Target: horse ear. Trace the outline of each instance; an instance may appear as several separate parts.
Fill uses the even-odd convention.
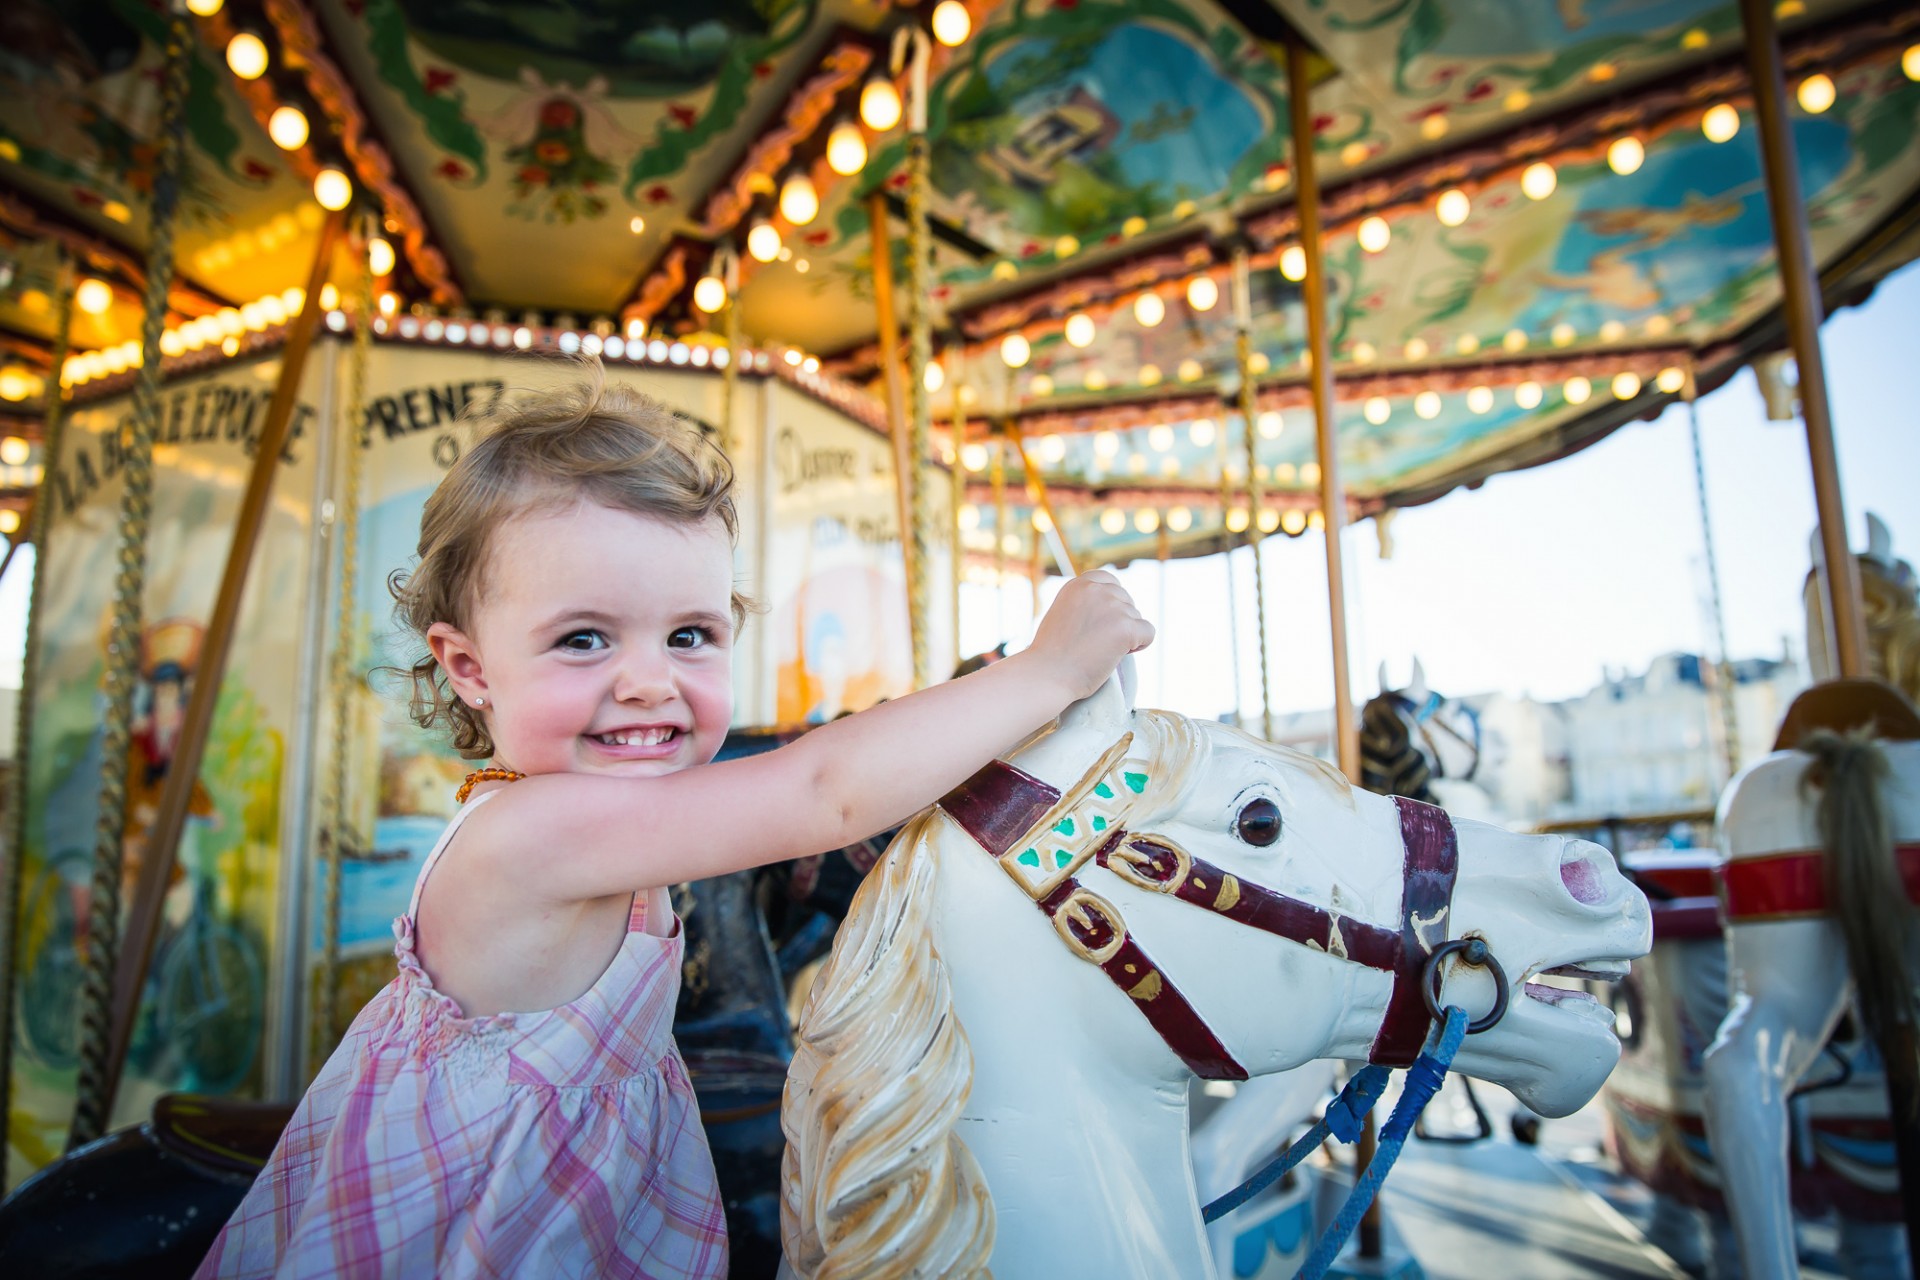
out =
[[[1820,530],[1816,527],[1811,533],[1809,539],[1809,555],[1810,563],[1817,571],[1824,563],[1824,553]]]
[[[1425,703],[1430,693],[1422,664],[1416,655],[1413,661],[1411,679],[1406,695],[1417,704]]]
[[[1023,770],[1061,789],[1078,778],[1105,745],[1117,739],[1131,727],[1134,683],[1133,661],[1130,656],[1098,690],[1065,708],[1054,728],[1039,735],[1009,758]]]
[[[1379,692],[1384,695],[1392,691],[1390,687],[1387,662],[1383,659],[1379,664],[1378,677]]]
[[[1116,737],[1124,730],[1132,715],[1135,695],[1135,664],[1130,654],[1121,663],[1112,675],[1091,695],[1069,706],[1060,717],[1060,730],[1091,729]]]
[[[1895,564],[1891,533],[1887,526],[1875,513],[1868,511],[1866,515],[1869,543],[1867,555],[1872,559],[1884,565],[1891,566]]]

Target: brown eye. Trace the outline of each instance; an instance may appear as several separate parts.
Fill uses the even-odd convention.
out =
[[[1258,798],[1243,807],[1236,820],[1236,827],[1239,837],[1249,845],[1260,847],[1269,846],[1278,840],[1281,834],[1282,824],[1280,812],[1276,804],[1270,799]]]

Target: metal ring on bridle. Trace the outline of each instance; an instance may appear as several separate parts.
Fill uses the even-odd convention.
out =
[[[1442,944],[1433,952],[1424,969],[1422,991],[1427,1010],[1436,1023],[1443,1020],[1444,1014],[1440,1002],[1440,989],[1443,978],[1441,966],[1445,959],[1457,953],[1466,965],[1490,969],[1495,984],[1495,1002],[1489,1013],[1468,1025],[1467,1034],[1476,1034],[1489,1030],[1503,1018],[1509,1006],[1509,995],[1506,975],[1484,940],[1476,938],[1450,940]]]

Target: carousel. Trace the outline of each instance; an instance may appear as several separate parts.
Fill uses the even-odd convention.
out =
[[[30,576],[18,717],[0,830],[1,1272],[96,1277],[190,1275],[353,1014],[393,973],[391,924],[449,816],[464,764],[406,718],[387,578],[413,555],[422,503],[475,438],[469,411],[594,361],[706,431],[738,475],[740,587],[766,607],[741,636],[730,754],[753,753],[1005,651],[1051,574],[1209,556],[1241,610],[1206,621],[1246,693],[1230,727],[1135,706],[1130,671],[905,827],[823,857],[672,889],[688,937],[676,1033],[702,1104],[739,1276],[1386,1276],[1557,1275],[1798,1274],[1796,1219],[1837,1222],[1846,1275],[1903,1276],[1920,1221],[1920,1079],[1910,897],[1920,896],[1920,626],[1914,573],[1876,520],[1866,554],[1849,547],[1819,339],[1821,322],[1920,254],[1920,9],[1866,0],[776,0],[588,5],[552,0],[14,0],[0,20],[0,575]],[[1520,834],[1472,819],[1479,723],[1415,680],[1356,700],[1343,595],[1364,521],[1389,555],[1393,513],[1565,455],[1712,391],[1752,365],[1804,423],[1819,521],[1806,589],[1816,685],[1708,815],[1714,858],[1635,857],[1618,836],[1642,816]],[[1618,1172],[1704,1240],[1696,1259],[1415,1123],[1443,1087],[1495,1131],[1467,1076],[1512,1092],[1519,1135],[1594,1104]],[[1324,546],[1333,673],[1325,760],[1276,746],[1266,539]],[[1379,1185],[1405,1149],[1407,1196],[1536,1205],[1539,1232],[1420,1234]],[[989,617],[1001,647],[968,660],[961,634]]]

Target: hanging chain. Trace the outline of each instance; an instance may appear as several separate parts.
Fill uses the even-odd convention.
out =
[[[1706,486],[1701,429],[1692,376],[1689,370],[1685,392],[1697,493],[1718,654],[1718,694],[1729,780],[1739,772],[1741,758],[1738,731],[1734,677],[1726,636],[1720,582]]]
[[[38,681],[39,643],[36,621],[46,577],[48,536],[54,513],[55,478],[65,433],[65,391],[62,372],[68,356],[75,281],[72,262],[63,248],[59,258],[52,368],[46,399],[41,451],[42,474],[30,509],[24,539],[34,547],[34,568],[28,596],[13,762],[7,781],[6,806],[8,831],[0,889],[0,1126],[11,1113],[11,1073],[14,1019],[13,997],[18,945],[15,928],[19,910],[28,828],[28,776]],[[0,1131],[0,1192],[5,1189],[5,1134]]]
[[[930,243],[926,205],[929,168],[929,144],[924,132],[915,131],[908,136],[908,181],[905,200],[907,217],[909,364],[908,388],[911,554],[907,557],[914,687],[923,688],[932,683],[929,625],[931,573],[928,558],[934,534],[929,472],[931,404],[925,384],[926,369],[931,359],[930,287]]]
[[[119,513],[118,565],[106,662],[101,782],[83,972],[80,1067],[69,1149],[101,1136],[109,1119],[108,1064],[113,979],[119,955],[122,876],[132,712],[142,627],[148,533],[153,483],[152,449],[160,414],[161,340],[173,267],[173,237],[183,152],[184,112],[193,36],[184,10],[170,6],[149,220],[150,228],[142,335],[142,362],[135,383],[132,415],[118,443],[124,484]]]
[[[341,555],[335,641],[330,672],[333,738],[330,779],[322,824],[324,933],[317,1054],[329,1053],[339,1035],[341,899],[343,851],[357,846],[349,794],[349,761],[356,673],[353,655],[358,635],[356,603],[359,561],[358,540],[365,447],[366,373],[372,342],[373,279],[367,256],[361,251],[349,372],[351,389],[345,418],[346,454],[341,497],[334,515]]]
[[[1234,548],[1234,535],[1227,523],[1232,493],[1229,471],[1231,415],[1223,414],[1216,452],[1216,459],[1220,474],[1221,559],[1226,572],[1229,619],[1228,639],[1229,661],[1232,676],[1234,725],[1240,726],[1244,698],[1238,649],[1239,639],[1235,577],[1231,555]]]
[[[1243,322],[1236,337],[1236,354],[1240,377],[1240,408],[1244,427],[1249,523],[1247,533],[1252,552],[1258,656],[1261,689],[1263,737],[1271,741],[1273,729],[1270,665],[1267,646],[1267,625],[1260,520],[1262,498],[1257,468],[1256,391],[1254,375],[1251,367],[1252,343],[1249,329]]]
[[[727,361],[722,377],[721,446],[730,463],[734,461],[739,441],[735,421],[735,412],[741,351],[738,297],[730,293],[725,311],[724,334]]]

